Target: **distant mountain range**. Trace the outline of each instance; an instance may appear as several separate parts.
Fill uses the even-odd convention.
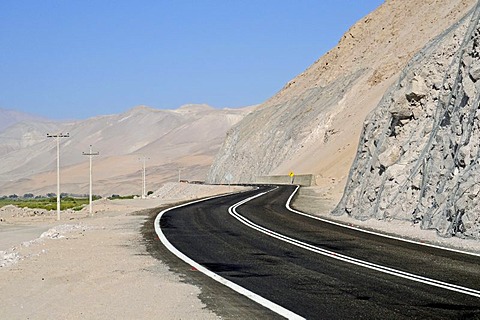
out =
[[[37,116],[30,114],[18,111],[7,109],[0,108],[0,132],[4,131],[7,128],[17,123],[27,121],[27,122],[36,121],[46,121],[46,119],[39,116]]]
[[[81,155],[92,147],[101,154],[94,157],[94,193],[102,195],[119,194],[140,194],[142,183],[142,158],[146,156],[147,190],[154,190],[167,181],[188,180],[203,180],[228,130],[248,113],[252,108],[218,110],[206,105],[186,105],[174,110],[160,110],[142,106],[136,107],[122,114],[101,116],[79,121],[55,122],[17,113],[18,117],[11,117],[10,124],[0,135],[0,195],[31,193],[42,194],[56,191],[56,138],[47,138],[47,134],[69,133],[70,137],[60,139],[61,180],[62,192],[80,194],[88,192],[88,157]]]

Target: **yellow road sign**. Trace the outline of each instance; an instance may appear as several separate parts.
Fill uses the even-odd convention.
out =
[[[289,175],[291,177],[295,176],[294,175],[294,172],[290,172]]]

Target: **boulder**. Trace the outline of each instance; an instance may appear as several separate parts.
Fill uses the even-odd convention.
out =
[[[426,87],[424,78],[420,76],[415,76],[410,82],[405,95],[408,101],[419,101],[427,95],[427,91],[428,91],[427,87]]]

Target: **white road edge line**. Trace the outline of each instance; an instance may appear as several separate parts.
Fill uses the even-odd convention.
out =
[[[294,192],[292,193],[287,201],[286,206],[287,209],[292,212],[303,216],[321,221],[327,223],[338,226],[351,229],[358,231],[375,235],[396,240],[434,248],[454,252],[474,256],[480,257],[480,254],[451,248],[443,247],[434,244],[424,243],[413,240],[398,237],[367,230],[352,226],[321,218],[321,217],[311,215],[294,209],[290,207],[290,203],[294,196],[297,192],[301,186],[297,186]]]
[[[229,213],[239,221],[251,228],[252,228],[269,236],[308,250],[328,257],[367,268],[395,276],[430,285],[480,298],[480,291],[473,289],[456,285],[425,277],[420,276],[399,270],[365,261],[320,248],[286,236],[256,224],[236,212],[236,208],[275,189],[273,189],[267,192],[264,192],[243,200],[233,205],[229,209]]]
[[[243,295],[257,303],[288,319],[306,319],[299,315],[271,301],[264,298],[263,297],[232,282],[209,270],[185,255],[173,246],[167,239],[163,233],[160,226],[160,219],[168,211],[182,207],[216,198],[227,196],[228,195],[220,195],[194,201],[172,207],[161,211],[157,216],[154,223],[155,231],[165,247],[179,258],[188,264],[209,277],[222,284]]]

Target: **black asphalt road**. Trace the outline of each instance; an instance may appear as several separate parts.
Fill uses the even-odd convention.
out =
[[[397,277],[314,253],[274,238],[247,227],[228,213],[228,207],[265,189],[218,198],[172,210],[165,214],[160,222],[163,233],[176,248],[195,261],[224,277],[301,316],[311,319],[480,319],[480,298]],[[480,258],[385,238],[336,226],[290,212],[284,206],[295,187],[286,186],[274,190],[239,207],[236,211],[255,223],[295,239],[341,254],[426,277],[480,291]]]

